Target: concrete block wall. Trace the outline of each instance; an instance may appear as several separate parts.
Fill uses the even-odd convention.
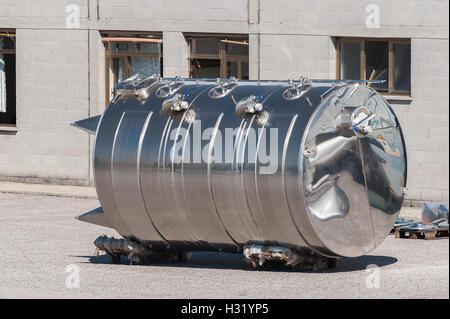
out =
[[[89,86],[90,84],[89,91],[90,116],[92,116],[103,113],[105,106],[105,70],[105,48],[102,42],[100,33],[96,30],[89,30]]]
[[[411,69],[412,75],[411,92],[412,100],[410,104],[393,104],[395,110],[399,116],[406,140],[408,159],[408,194],[407,198],[411,199],[411,203],[429,200],[449,200],[449,65],[449,54],[448,39],[411,39]]]
[[[166,77],[176,77],[174,76],[189,77],[189,47],[184,36],[182,32],[163,32],[163,76]]]
[[[260,47],[259,51],[260,57],[260,79],[296,79],[300,76],[315,78],[322,78],[326,79],[334,76],[336,67],[335,56],[336,56],[333,41],[329,36],[291,35],[282,35],[260,34]]]
[[[97,25],[99,29],[108,29],[129,30],[133,28],[137,30],[182,31],[188,30],[191,32],[223,32],[224,29],[233,30],[233,32],[246,32],[248,25],[248,16],[247,12],[248,0],[192,0],[188,1],[178,0],[155,0],[149,1],[129,0],[125,1],[117,0],[97,0],[99,3],[99,20]]]
[[[250,80],[254,80],[261,79],[260,70],[261,61],[260,60],[260,51],[261,35],[257,34],[249,34],[249,78]]]
[[[28,28],[45,29],[66,28],[66,21],[67,15],[66,10],[66,6],[72,4],[78,6],[80,17],[80,25],[81,29],[85,29],[87,25],[88,10],[88,0],[2,0],[0,3],[0,28]]]
[[[260,0],[260,20],[261,26],[259,30],[262,33],[285,34],[306,34],[340,36],[402,37],[433,38],[437,37],[448,38],[448,30],[449,22],[448,18],[449,2],[445,0],[348,0],[323,0],[319,1],[299,0]],[[378,9],[380,20],[379,28],[368,28],[365,23],[368,16],[373,11],[367,6],[372,4],[376,5]]]
[[[13,134],[0,134],[0,171],[2,176],[11,176],[19,180],[23,178],[29,180],[37,179],[47,181],[57,180],[61,182],[83,181],[87,183],[89,176],[89,151],[88,136],[70,127],[68,123],[87,117],[89,105],[88,94],[88,43],[87,32],[83,30],[39,30],[17,29],[16,50],[17,132]]]
[[[190,1],[176,0],[1,0],[0,5],[0,28],[15,28],[17,33],[17,133],[0,131],[0,179],[17,179],[63,183],[85,184],[92,181],[90,156],[92,140],[84,133],[68,126],[71,121],[101,113],[105,107],[104,84],[104,50],[98,30],[150,31],[163,32],[164,60],[163,71],[165,76],[189,75],[188,48],[182,32],[221,33],[238,33],[249,35],[249,74],[251,79],[285,79],[303,76],[314,78],[336,78],[336,59],[334,39],[341,36],[395,38],[411,38],[412,63],[411,68],[412,87],[410,99],[389,98],[404,130],[408,154],[408,198],[411,204],[427,200],[448,200],[449,162],[448,31],[448,14],[449,2],[445,0],[376,0],[323,0],[319,1],[299,0],[194,0]],[[77,4],[80,10],[80,30],[68,30],[65,25],[67,4]],[[379,6],[380,28],[367,28],[365,21],[368,15],[367,6],[373,3]]]

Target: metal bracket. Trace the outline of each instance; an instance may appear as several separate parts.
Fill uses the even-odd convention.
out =
[[[149,264],[156,261],[160,262],[175,261],[175,260],[182,261],[189,259],[189,254],[180,253],[175,251],[159,251],[152,249],[151,245],[145,245],[141,243],[127,239],[116,239],[113,237],[107,237],[105,234],[95,239],[94,244],[96,247],[96,255],[98,256],[98,251],[103,251],[110,256],[112,263],[119,263],[121,260],[121,256],[125,256],[129,259],[130,263],[143,264]]]
[[[253,267],[263,267],[271,264],[274,265],[279,264],[301,270],[311,269],[316,270],[322,270],[332,268],[336,265],[337,259],[335,258],[330,258],[318,255],[310,251],[301,253],[288,247],[272,245],[262,245],[254,244],[252,245],[244,246],[244,256],[252,263]]]

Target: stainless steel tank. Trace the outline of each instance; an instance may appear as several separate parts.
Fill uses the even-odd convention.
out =
[[[142,79],[137,75],[118,84],[116,95],[101,116],[78,121],[73,124],[95,135],[93,158],[95,183],[101,207],[80,217],[84,221],[114,228],[125,238],[155,250],[191,251],[204,250],[242,252],[245,247],[282,247],[306,255],[311,252],[327,257],[358,256],[368,253],[379,245],[391,230],[402,204],[406,179],[406,155],[404,141],[398,119],[384,97],[371,88],[369,82],[357,81],[309,80],[305,78],[294,81],[238,81],[234,79],[163,79],[156,75]]]

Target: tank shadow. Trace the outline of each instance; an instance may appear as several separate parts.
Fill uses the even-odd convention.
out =
[[[328,269],[319,271],[319,272],[330,273],[335,273],[357,271],[364,270],[370,265],[375,265],[378,267],[383,267],[395,264],[398,260],[397,258],[389,256],[369,255],[364,255],[364,256],[348,258],[343,258],[339,259],[335,268]]]
[[[341,258],[334,268],[316,271],[310,270],[297,270],[285,267],[266,267],[255,269],[245,260],[244,256],[240,254],[236,254],[212,252],[195,252],[187,262],[174,261],[154,262],[149,266],[156,267],[173,267],[223,269],[232,269],[250,271],[255,271],[260,270],[278,272],[300,272],[335,273],[356,271],[365,270],[370,265],[375,265],[379,267],[384,267],[396,263],[399,259],[389,256],[367,255],[359,257],[349,258]],[[110,258],[107,254],[102,254],[98,256],[72,256],[75,257],[80,257],[89,259],[83,263],[103,264],[113,264]],[[123,255],[118,265],[129,265],[130,261],[126,258]],[[140,266],[147,266],[145,265],[137,265]]]

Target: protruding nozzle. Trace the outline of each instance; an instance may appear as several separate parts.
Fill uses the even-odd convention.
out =
[[[75,218],[78,220],[89,223],[97,225],[106,227],[113,228],[107,219],[102,208],[103,207],[99,207]]]
[[[95,134],[100,120],[100,114],[96,116],[92,117],[81,120],[71,123],[71,126],[73,126],[82,130],[90,134]]]

